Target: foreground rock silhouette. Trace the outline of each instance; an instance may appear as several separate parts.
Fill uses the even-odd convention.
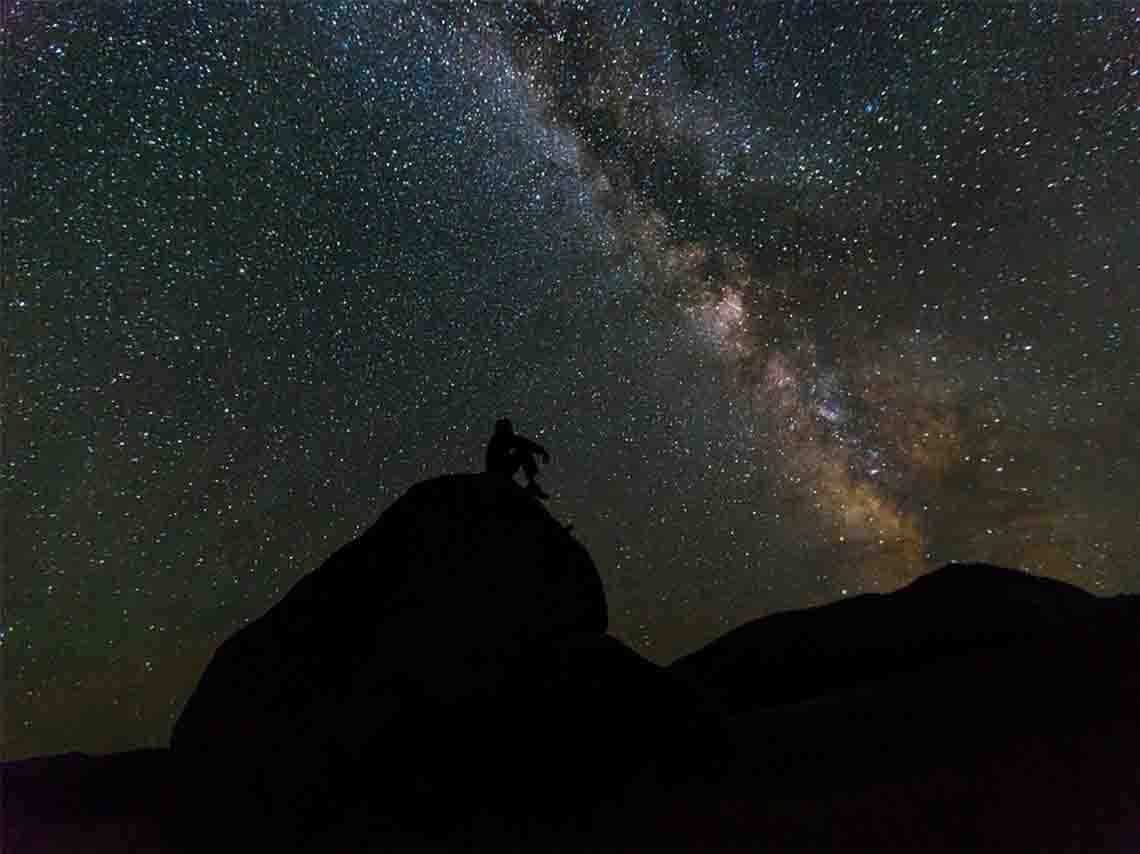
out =
[[[502,476],[446,476],[417,485],[382,513],[377,522],[220,647],[176,723],[169,750],[45,758],[4,765],[4,851],[211,851],[215,850],[376,851],[424,847],[786,848],[1136,850],[1140,837],[1140,596],[1098,597],[1059,582],[987,565],[949,565],[891,594],[863,596],[753,621],[662,669],[606,634],[606,603],[599,574],[584,548],[534,498]]]
[[[586,550],[529,494],[505,476],[484,474],[446,476],[419,484],[388,508],[371,528],[298,583],[277,605],[222,644],[175,725],[170,745],[195,815],[228,813],[260,843],[274,833],[291,842],[308,839],[349,813],[368,817],[369,826],[415,840],[444,838],[490,823],[528,833],[532,826],[572,821],[612,796],[651,764],[673,764],[678,774],[690,759],[666,743],[691,726],[709,729],[694,698],[662,670],[606,634],[607,612],[601,579]]]

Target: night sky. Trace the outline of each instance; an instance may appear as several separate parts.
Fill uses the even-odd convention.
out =
[[[949,560],[986,560],[1056,577],[1101,594],[1140,590],[1140,4],[725,4],[692,0],[504,3],[250,0],[0,2],[3,7],[3,285],[5,333],[4,756],[160,745],[216,645],[276,600],[419,479],[478,468],[495,419],[506,415],[553,454],[541,477],[552,511],[590,550],[606,583],[613,633],[663,664],[753,617],[900,585]]]

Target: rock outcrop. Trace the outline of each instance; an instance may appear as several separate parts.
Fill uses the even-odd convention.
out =
[[[659,740],[701,716],[693,699],[661,669],[607,635],[607,609],[600,577],[586,550],[533,498],[507,478],[483,474],[446,476],[419,484],[390,506],[370,529],[300,581],[276,606],[223,643],[174,727],[170,748],[187,783],[188,815],[225,813],[253,828],[270,828],[292,844],[344,821],[345,814],[367,815],[370,827],[426,834],[484,816],[570,815],[591,807],[664,754]],[[263,829],[250,834],[264,843]]]

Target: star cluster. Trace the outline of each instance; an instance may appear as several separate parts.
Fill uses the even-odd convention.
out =
[[[460,2],[207,0],[107,3],[4,1],[3,272],[8,369],[5,427],[5,755],[160,744],[211,652],[420,478],[478,467],[493,421],[504,414],[551,450],[550,508],[590,549],[606,581],[614,633],[664,662],[751,618],[861,592],[891,589],[948,560],[984,559],[1051,575],[1103,593],[1140,589],[1140,380],[1140,8],[1133,5],[786,4],[718,2]]]

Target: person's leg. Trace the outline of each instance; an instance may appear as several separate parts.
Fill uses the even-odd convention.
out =
[[[527,490],[540,499],[544,499],[549,497],[534,480],[538,472],[538,466],[532,454],[528,452],[522,452],[522,467],[527,480]]]
[[[533,481],[538,472],[538,467],[533,455],[529,452],[520,452],[521,464],[524,474],[529,484]]]

